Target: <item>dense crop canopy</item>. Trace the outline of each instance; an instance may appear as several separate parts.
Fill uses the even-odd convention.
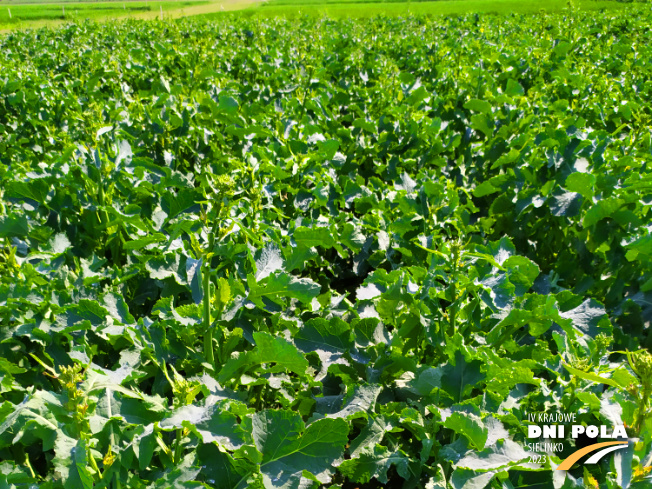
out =
[[[433,20],[391,18],[360,21],[300,20],[91,24],[5,35],[0,41],[0,486],[54,488],[283,488],[376,486],[470,489],[515,488],[647,487],[652,445],[652,361],[639,349],[652,347],[651,161],[652,39],[649,8],[611,14],[567,12],[564,16],[473,16]],[[575,413],[579,424],[626,424],[629,436],[640,439],[626,451],[565,473],[553,470],[582,443],[567,440],[564,451],[539,459],[527,449],[528,412]]]

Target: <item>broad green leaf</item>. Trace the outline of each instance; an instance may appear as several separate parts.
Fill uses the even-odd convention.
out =
[[[341,228],[341,230],[339,238],[342,244],[346,246],[351,250],[356,252],[361,250],[366,240],[364,235],[359,228],[348,222]]]
[[[464,108],[477,112],[479,112],[487,115],[491,115],[492,111],[492,105],[488,101],[484,100],[475,99],[471,99],[464,104]]]
[[[516,286],[516,294],[521,295],[527,292],[532,286],[539,275],[540,271],[539,267],[529,259],[523,256],[514,255],[516,256],[511,256],[503,262],[503,266],[508,272],[509,281]]]
[[[302,376],[305,374],[308,367],[308,362],[302,353],[298,351],[296,347],[284,339],[278,337],[274,337],[267,333],[261,332],[254,332],[253,337],[256,344],[255,351],[258,356],[260,363],[275,363],[277,366],[285,368],[292,372]]]
[[[521,444],[515,442],[508,439],[503,441],[499,441],[494,445],[478,452],[472,451],[467,455],[456,463],[456,467],[464,467],[479,472],[501,469],[510,466],[528,462],[532,454],[525,451]]]
[[[488,181],[484,181],[476,187],[473,191],[473,195],[478,198],[493,194],[500,191],[500,189],[495,187],[492,183]]]
[[[319,419],[306,427],[298,414],[288,411],[264,410],[254,415],[252,432],[255,444],[262,455],[261,469],[265,488],[275,488],[292,489],[301,487],[304,472],[322,483],[329,482],[334,470],[333,466],[338,463],[344,452],[344,446],[347,442],[348,426],[343,419]]]
[[[369,413],[373,412],[376,401],[382,389],[382,387],[378,385],[361,385],[356,387],[354,392],[350,399],[346,400],[340,411],[327,415],[331,418],[343,418],[352,419],[360,416],[364,417]]]
[[[197,476],[201,469],[196,463],[197,454],[193,451],[188,454],[178,463],[168,468],[161,477],[148,487],[152,489],[193,489],[206,488],[203,483],[196,481]]]
[[[205,476],[205,480],[210,481],[211,485],[220,489],[224,489],[236,487],[241,481],[246,480],[247,476],[254,473],[257,469],[256,465],[252,462],[248,460],[240,458],[235,458],[221,450],[214,444],[202,444],[197,449],[198,463],[202,464],[201,474]]]
[[[247,439],[247,432],[240,427],[236,415],[226,411],[223,404],[219,403],[201,407],[194,405],[189,405],[178,408],[173,414],[160,422],[161,429],[175,429],[183,427],[189,428],[200,436],[204,443],[215,443],[229,450],[234,450],[242,446]]]
[[[29,181],[11,181],[6,184],[5,191],[6,196],[10,198],[23,199],[30,199],[41,204],[45,204],[50,190],[50,185],[43,179],[34,179]]]
[[[63,253],[73,245],[68,238],[64,233],[58,233],[52,237],[49,243],[48,251],[54,254],[59,254]]]
[[[233,97],[226,95],[219,95],[219,101],[218,108],[228,113],[233,113],[238,111],[239,105],[237,101]]]
[[[398,423],[390,417],[385,415],[370,415],[366,425],[351,443],[349,449],[352,458],[358,458],[362,455],[363,451],[373,450],[376,445],[381,443],[386,433],[396,427]]]
[[[307,247],[309,248],[319,246],[326,249],[333,246],[335,242],[333,235],[330,229],[326,227],[313,227],[309,228],[305,227],[299,227],[293,232],[292,237],[298,245]]]
[[[55,457],[53,461],[56,473],[63,481],[64,489],[92,489],[93,485],[93,478],[88,467],[88,456],[86,444],[85,440],[76,440],[67,436],[62,433],[58,433],[55,445]]]
[[[447,416],[442,425],[467,438],[476,449],[481,450],[485,447],[488,435],[488,430],[482,421],[479,415],[468,409],[463,409],[459,411],[454,411]]]
[[[485,489],[488,485],[495,475],[494,471],[477,473],[469,469],[462,468],[454,469],[450,482],[453,489]]]
[[[475,388],[479,387],[479,383],[483,381],[486,377],[481,371],[482,362],[479,360],[474,360],[467,362],[461,352],[457,351],[455,355],[455,364],[449,363],[442,367],[441,385],[443,390],[447,392],[455,402],[462,400],[466,393]]]
[[[340,472],[346,477],[355,482],[364,484],[375,478],[383,484],[388,484],[388,472],[391,466],[395,466],[398,473],[405,479],[409,478],[408,471],[409,457],[399,450],[391,451],[386,447],[379,445],[375,445],[373,449],[369,449],[363,450],[359,453],[359,457],[344,461],[339,468]]]
[[[582,195],[586,200],[592,201],[594,193],[595,177],[589,173],[573,172],[566,178],[565,187],[569,192],[576,192]]]
[[[17,215],[10,215],[6,216],[0,216],[0,238],[19,237],[24,237],[28,235],[29,230],[28,221],[25,216]]]
[[[552,200],[550,207],[552,215],[559,217],[563,216],[566,217],[573,217],[579,214],[582,203],[582,198],[579,193],[571,192],[566,192],[552,196]]]
[[[162,234],[157,233],[157,234],[152,235],[137,239],[128,241],[123,244],[123,249],[128,250],[136,250],[141,249],[151,244],[165,241],[166,237]]]
[[[306,322],[306,323],[293,338],[296,346],[302,351],[306,353],[313,352],[317,352],[322,364],[322,376],[325,375],[329,365],[341,359],[345,353],[349,351],[354,345],[350,327],[346,322],[336,317],[332,317],[329,321],[319,318],[312,319]]]
[[[624,203],[624,201],[615,197],[611,197],[599,201],[591,206],[585,214],[583,218],[582,223],[585,228],[593,226],[603,219],[610,217],[621,208]]]
[[[570,320],[575,328],[585,334],[594,337],[601,333],[611,334],[613,328],[607,316],[603,305],[591,298],[588,298],[578,306],[570,310],[559,313],[562,318]]]
[[[505,93],[511,96],[523,96],[525,93],[523,86],[518,82],[511,78],[510,77],[507,81]]]
[[[308,278],[297,278],[287,273],[283,272],[270,275],[266,280],[264,284],[258,284],[251,280],[249,281],[250,291],[248,295],[248,299],[262,307],[264,307],[262,300],[263,296],[273,300],[282,301],[287,298],[294,298],[305,303],[309,303],[313,298],[318,296],[321,288],[319,284]]]
[[[163,194],[161,201],[162,208],[168,215],[168,219],[172,219],[185,212],[189,212],[190,209],[197,205],[201,198],[196,190],[188,188],[182,188],[175,192],[170,191]]]

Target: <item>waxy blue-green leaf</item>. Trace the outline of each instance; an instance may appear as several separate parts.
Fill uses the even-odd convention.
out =
[[[320,419],[306,426],[298,414],[288,411],[265,410],[254,415],[252,435],[257,448],[262,455],[261,470],[265,487],[289,489],[303,487],[307,482],[303,475],[306,471],[310,476],[323,483],[328,482],[344,451],[344,446],[347,442],[348,426],[343,419]]]

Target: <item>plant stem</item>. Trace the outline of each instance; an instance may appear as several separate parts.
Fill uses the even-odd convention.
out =
[[[176,430],[176,440],[173,458],[173,464],[175,465],[179,463],[179,461],[181,454],[181,440],[183,436],[182,430],[181,428]]]
[[[205,361],[214,367],[213,335],[210,327],[211,323],[210,296],[209,292],[210,288],[210,276],[208,272],[209,268],[207,266],[204,278],[204,304],[203,302],[204,310],[204,328],[205,330],[204,343]]]
[[[457,297],[457,290],[456,288],[458,275],[457,273],[458,271],[459,247],[456,243],[453,247],[453,268],[452,272],[453,282],[451,285],[451,296],[452,302],[451,302],[449,318],[450,324],[450,337],[454,336],[456,327],[456,312],[457,307],[456,303]]]
[[[204,329],[205,333],[204,338],[204,347],[205,359],[215,370],[215,364],[213,344],[213,333],[211,329],[211,309],[210,302],[211,298],[210,287],[211,264],[210,263],[211,255],[214,245],[215,235],[215,231],[213,228],[209,234],[209,245],[204,258],[205,260],[205,270],[203,278],[203,302],[204,324]]]
[[[117,447],[117,443],[112,424],[111,426],[110,424],[109,431],[110,446]],[[107,387],[108,409],[107,408],[109,420],[112,416],[111,403],[111,390]],[[119,479],[119,472],[115,476],[114,485],[115,489],[121,489],[121,483]]]
[[[32,477],[32,478],[36,479],[36,475],[32,467],[28,454],[25,454],[25,464],[29,470]]]
[[[97,463],[92,454],[90,448],[87,448],[88,452],[88,459],[90,462],[90,464],[97,474],[99,479],[102,480],[103,476],[97,464]]]
[[[31,465],[28,454],[26,453],[22,444],[15,444],[15,458],[18,463],[23,464],[29,469],[32,478],[36,479],[36,476]]]

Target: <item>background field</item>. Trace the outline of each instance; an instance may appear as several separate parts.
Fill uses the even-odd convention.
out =
[[[91,19],[95,20],[99,19],[127,17],[134,14],[151,12],[155,15],[160,13],[161,8],[167,13],[172,11],[176,12],[189,7],[210,4],[205,0],[151,2],[141,1],[123,1],[81,2],[68,1],[61,3],[38,3],[32,0],[25,3],[12,2],[0,4],[0,29],[5,29],[13,27],[25,27],[30,26],[39,21],[73,21]]]
[[[74,0],[64,0],[60,2],[40,2],[36,0],[17,1],[12,0],[8,2],[0,2],[0,32],[26,28],[53,27],[70,22],[76,22],[89,20],[102,21],[132,18],[146,20],[159,18],[162,7],[163,16],[166,21],[172,18],[199,16],[209,13],[226,12],[236,9],[245,9],[258,0],[192,0],[184,1],[178,0],[160,1],[132,1],[110,0],[98,2],[81,2]]]
[[[178,1],[164,2],[119,2],[115,1],[87,3],[83,2],[49,3],[38,4],[33,1],[29,4],[15,4],[0,7],[0,24],[8,24],[39,20],[70,20],[104,18],[110,16],[120,17],[136,12],[160,12],[161,8],[166,12],[196,5],[208,4],[205,0],[182,2]],[[11,10],[11,19],[9,13]]]
[[[611,1],[600,1],[582,0],[569,4],[568,0],[476,0],[460,1],[456,0],[407,2],[402,0],[394,0],[379,2],[370,0],[356,1],[333,1],[319,2],[315,0],[274,0],[267,2],[257,3],[237,15],[254,15],[263,17],[313,15],[339,18],[356,17],[371,17],[376,15],[451,15],[469,13],[491,13],[502,14],[517,13],[560,12],[570,7],[582,10],[617,9],[624,7],[623,3]],[[217,18],[228,13],[217,12],[212,14],[207,14],[206,18]]]
[[[581,10],[619,9],[627,4],[615,1],[571,0],[470,0],[466,1],[452,0],[435,1],[375,0],[272,0],[268,1],[250,0],[226,0],[222,1],[208,0],[166,1],[158,2],[109,0],[98,2],[81,2],[74,0],[63,0],[55,2],[43,2],[39,0],[8,0],[0,3],[0,32],[22,28],[53,26],[67,22],[90,20],[100,21],[125,18],[153,19],[159,17],[162,8],[165,18],[197,17],[215,20],[226,15],[270,17],[278,16],[291,17],[306,15],[339,18],[353,17],[362,18],[377,15],[452,15],[468,13],[484,13],[505,14],[516,13],[561,12],[570,8]]]

